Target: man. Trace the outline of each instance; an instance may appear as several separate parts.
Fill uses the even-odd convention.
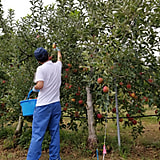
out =
[[[58,62],[54,63],[50,60],[49,61],[48,52],[43,48],[41,47],[36,49],[34,53],[35,57],[41,65],[38,67],[36,72],[35,79],[36,84],[33,88],[33,91],[37,92],[39,91],[36,105],[33,116],[32,129],[32,137],[30,146],[28,151],[27,160],[39,160],[41,153],[42,142],[47,128],[48,127],[50,132],[51,138],[51,142],[49,148],[49,160],[60,160],[60,154],[59,156],[60,148],[60,142],[59,127],[59,123],[61,115],[60,95],[61,77],[62,64],[61,60],[62,58],[60,50],[56,48],[58,52],[57,61]]]

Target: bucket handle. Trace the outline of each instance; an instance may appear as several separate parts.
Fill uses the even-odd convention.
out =
[[[32,89],[31,89],[28,94],[27,99],[29,99],[30,95],[33,91]]]

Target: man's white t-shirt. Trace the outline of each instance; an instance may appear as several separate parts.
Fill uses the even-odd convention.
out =
[[[37,68],[36,74],[35,77],[35,83],[37,83],[39,81],[44,81],[44,85],[42,89],[39,91],[37,101],[36,106],[41,106],[49,104],[60,101],[60,94],[61,78],[62,62],[60,61],[55,62],[57,63],[53,63],[52,61],[48,61],[46,62]]]

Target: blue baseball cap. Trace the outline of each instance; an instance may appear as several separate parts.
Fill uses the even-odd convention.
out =
[[[34,55],[37,60],[41,62],[44,62],[48,60],[48,54],[47,50],[42,47],[37,48],[34,52]]]

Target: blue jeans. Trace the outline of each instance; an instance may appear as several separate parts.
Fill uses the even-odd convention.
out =
[[[60,140],[59,125],[61,114],[61,107],[60,102],[57,102],[47,105],[35,107],[34,114],[33,113],[32,132],[32,137],[30,145],[27,156],[27,160],[39,160],[40,156],[41,156],[42,144],[43,140],[47,127],[49,127],[49,129],[51,137],[51,142],[49,148],[49,160],[60,160],[60,154],[59,156],[60,148]]]

